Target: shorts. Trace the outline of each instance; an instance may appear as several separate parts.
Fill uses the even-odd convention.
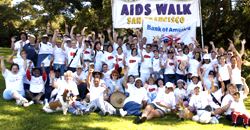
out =
[[[151,105],[154,109],[156,111],[160,114],[161,117],[164,117],[166,114],[166,112],[159,108],[153,103],[149,103],[148,105]]]

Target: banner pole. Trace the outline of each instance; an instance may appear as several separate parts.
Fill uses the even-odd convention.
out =
[[[201,35],[202,49],[204,48],[204,43],[203,36],[203,32],[202,19],[201,5],[201,0],[199,0],[199,7],[200,17],[200,21]]]
[[[114,30],[113,17],[114,17],[113,12],[113,0],[111,0],[111,4],[112,16],[112,27],[113,25],[112,29],[113,33],[113,38],[114,36]]]

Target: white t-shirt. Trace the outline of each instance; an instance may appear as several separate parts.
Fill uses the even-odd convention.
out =
[[[183,75],[183,71],[181,71],[178,67],[178,66],[181,62],[182,60],[187,61],[188,57],[185,55],[181,56],[176,56],[177,60],[177,64],[176,71],[177,74]],[[185,68],[185,73],[187,73],[186,69]]]
[[[118,56],[118,61],[119,67],[120,67],[124,68],[123,61],[124,59],[125,61],[124,56],[124,54],[118,55],[120,54],[116,54],[117,58]],[[117,60],[116,57],[113,63],[114,64],[116,64],[117,61],[115,60]]]
[[[45,44],[42,42],[40,42],[39,45],[39,50],[38,54],[53,54],[53,50],[52,45],[50,42],[47,42],[47,44]]]
[[[17,54],[17,58],[21,58],[20,54],[20,50],[21,46],[20,47],[20,42],[22,42],[22,40],[20,40],[14,43],[14,46],[15,44],[14,50],[18,50]],[[26,40],[26,42],[23,42],[23,46],[29,43],[29,40]]]
[[[94,57],[95,59],[94,58],[95,64],[95,70],[100,71],[102,70],[102,64],[101,60],[104,54],[103,51],[95,51],[93,52],[97,54],[93,54],[95,55]]]
[[[206,70],[204,74],[203,78],[208,78],[208,75],[211,70],[213,70],[212,64],[211,63],[207,64],[206,63],[202,65],[204,69],[205,67]]]
[[[86,48],[86,49],[83,53],[83,58],[84,60],[88,60],[92,61],[91,50],[91,48]]]
[[[76,51],[78,49],[77,53],[74,58],[72,62],[69,67],[76,68],[76,66],[80,64],[80,58],[82,51],[83,50],[78,48],[74,49],[73,48],[70,48],[66,49],[66,52],[68,60],[68,64],[69,64],[74,55]]]
[[[24,64],[24,59],[20,58],[15,58],[14,57],[13,62],[19,65],[19,69],[22,68],[23,68]],[[26,74],[23,79],[23,83],[29,84],[29,82],[26,76]],[[27,71],[28,70],[29,62],[32,60],[26,59],[27,61],[27,67],[25,71]],[[33,61],[30,69],[30,73],[33,67],[34,69],[34,66]]]
[[[60,65],[65,64],[65,60],[66,54],[64,50],[60,48],[59,49],[56,45],[54,48],[53,55],[54,55],[54,59],[53,64],[62,64]]]
[[[73,74],[73,76],[72,81],[76,83],[77,85],[78,83],[79,82],[75,79],[78,78],[80,80],[85,80],[86,78],[86,76],[83,70],[80,75],[77,75],[77,71],[76,70]]]
[[[173,110],[174,108],[175,110],[175,104],[176,106],[174,94],[175,93],[171,92],[168,94],[167,95],[164,91],[164,93],[159,93],[154,101],[153,100],[154,105],[155,105],[159,108],[165,112],[167,111],[167,108],[157,105],[156,102],[161,102],[165,104],[166,105],[171,105]]]
[[[194,59],[189,59],[189,70],[188,71],[190,72],[197,73],[197,70],[199,66],[199,61],[198,61]]]
[[[130,67],[129,68],[128,75],[138,76],[139,75],[138,70],[138,64],[141,63],[141,58],[136,56],[135,57],[131,56],[127,58],[126,61],[126,65]]]
[[[2,73],[2,74],[5,79],[6,88],[7,90],[9,89],[13,89],[19,91],[24,91],[23,84],[23,78],[26,74],[25,70],[22,68],[20,68],[19,72],[17,74],[13,74],[12,72],[7,69],[6,68],[5,73]]]
[[[95,85],[91,85],[90,88],[89,92],[90,90],[90,102],[100,97],[103,97],[103,93],[105,89],[104,87],[99,87],[101,86],[97,87],[93,86]]]
[[[221,92],[221,89],[218,90],[214,93],[212,93],[213,95],[220,104],[221,102],[221,97],[225,94]],[[218,108],[220,108],[219,104],[218,106],[214,101],[213,103],[213,99],[210,93],[208,96],[208,102],[210,106],[217,109]]]
[[[115,56],[111,53],[106,53],[102,58],[102,60],[100,60],[108,65],[108,70],[112,69],[113,67],[114,62],[115,60]]]
[[[70,82],[69,80],[69,84],[65,81],[67,80],[60,80],[57,82],[58,88],[58,92],[57,99],[59,95],[60,96],[63,95],[65,89],[68,89],[70,91],[71,90],[74,95],[75,96],[79,95],[79,93],[76,83],[71,80]]]
[[[227,94],[223,99],[221,104],[221,108],[227,105],[228,105],[228,104],[231,99],[232,103],[234,100],[233,96],[229,94]],[[229,107],[224,114],[227,115],[231,115],[231,111],[232,112],[230,108],[231,107]],[[240,98],[243,99],[247,97],[243,96],[243,91],[238,92],[240,93]]]
[[[195,87],[198,86],[199,86],[201,91],[203,91],[203,88],[200,80],[197,84],[195,84],[192,82],[188,85],[187,89],[188,95],[191,94],[191,91],[194,90]]]
[[[167,62],[168,62],[165,69],[164,74],[175,74],[175,70],[174,72],[175,67],[174,62],[175,64],[174,60],[170,59],[167,60],[169,61],[165,61],[164,64]]]
[[[156,59],[157,58],[153,58],[152,66],[154,67],[152,67],[154,72],[159,72],[161,69],[159,61],[160,61],[160,58]]]
[[[29,81],[30,85],[30,91],[33,93],[41,93],[39,92],[45,93],[45,86],[44,88],[45,83],[42,77],[42,76],[37,77],[33,76],[31,76],[31,80]]]
[[[151,94],[155,93],[156,95],[157,91],[157,85],[148,85],[147,89],[147,93],[151,93]]]
[[[144,50],[142,51],[142,55],[144,59],[143,63],[142,61],[141,63],[140,72],[143,73],[149,73],[150,75],[150,68],[152,68],[152,59],[154,56],[153,52],[148,53]]]
[[[240,112],[243,113],[247,112],[245,108],[245,106],[243,102],[243,99],[240,98],[238,102],[234,101],[231,103],[230,108],[230,109],[233,108],[236,112]]]
[[[135,87],[129,87],[125,90],[129,93],[129,97],[126,98],[124,102],[124,106],[127,102],[133,101],[139,104],[143,103],[142,102],[142,101],[146,101],[148,100],[147,93],[146,89],[142,87],[138,88],[134,86]]]
[[[189,104],[189,106],[195,106],[196,109],[204,109],[208,104],[207,98],[208,96],[208,91],[203,91],[202,93],[201,91],[199,95],[193,94],[191,97]]]
[[[179,99],[177,98],[180,98],[177,96],[182,95],[182,99],[183,99],[187,96],[188,96],[185,91],[185,89],[181,88],[183,89],[175,88],[174,92],[175,98]]]

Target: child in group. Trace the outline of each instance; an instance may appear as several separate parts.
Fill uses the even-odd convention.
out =
[[[34,76],[31,75],[30,70],[32,64],[33,64],[31,60],[29,63],[28,69],[26,73],[27,79],[29,80],[30,84],[30,89],[26,89],[25,92],[25,94],[28,100],[32,100],[28,103],[24,104],[25,107],[29,106],[33,104],[39,103],[41,104],[44,102],[40,101],[45,92],[45,87],[44,87],[47,77],[47,75],[44,67],[44,63],[42,61],[41,65],[43,69],[43,74],[44,75],[40,76],[41,70],[39,67],[33,68],[32,72],[34,73]]]
[[[184,102],[183,103],[187,108],[188,104],[188,101],[187,100],[183,101],[185,100],[183,99],[187,99],[188,96],[187,91],[187,85],[186,83],[184,87],[184,80],[180,79],[177,81],[177,84],[178,88],[175,88],[174,92],[176,105],[179,101],[178,100],[178,99]]]
[[[147,102],[150,103],[156,98],[157,94],[157,85],[155,85],[155,79],[153,77],[149,77],[147,81],[148,82],[144,84],[145,89],[147,90],[147,97],[149,98]]]
[[[236,122],[238,117],[243,118],[244,120],[244,128],[248,129],[246,128],[248,128],[249,118],[250,118],[247,114],[247,112],[245,108],[245,106],[243,102],[243,99],[240,98],[240,94],[239,92],[235,92],[233,95],[234,100],[231,104],[230,108],[232,112],[231,111],[232,120],[232,124],[235,128],[236,126]]]

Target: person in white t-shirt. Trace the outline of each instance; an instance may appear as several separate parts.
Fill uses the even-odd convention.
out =
[[[135,48],[133,49],[132,49],[131,53],[132,53],[130,57],[127,57],[124,64],[128,67],[130,68],[128,74],[128,75],[132,75],[136,78],[139,77],[138,68],[138,64],[141,63],[142,59],[139,57],[137,57],[137,49]],[[124,60],[126,56],[126,55],[125,53],[124,56]]]
[[[72,40],[72,43],[71,41],[72,48],[64,48],[63,44],[62,47],[62,49],[65,50],[67,57],[66,68],[68,68],[68,70],[72,70],[70,71],[74,72],[76,71],[76,66],[80,64],[81,52],[82,54],[83,50],[82,48],[77,48],[76,45],[76,40]]]
[[[164,74],[164,83],[170,82],[175,84],[176,80],[175,82],[175,72],[176,68],[175,70],[177,64],[177,60],[175,57],[175,62],[173,58],[174,58],[174,52],[170,50],[169,49],[167,55],[164,60],[165,63],[163,64],[161,64],[161,68],[164,69],[165,69]]]
[[[185,54],[184,56],[183,51],[180,47],[178,50],[179,55],[174,58],[177,59],[177,63],[175,77],[175,81],[180,80],[178,79],[183,79],[186,83],[187,79],[187,75],[186,77],[187,72],[186,68],[188,68],[189,62],[188,64],[189,59]],[[182,69],[181,67],[182,65]]]
[[[17,58],[21,58],[20,53],[22,47],[28,43],[29,43],[28,37],[27,33],[23,32],[22,31],[19,35],[20,40],[16,42],[15,43],[15,38],[12,38],[11,41],[12,41],[11,44],[11,49],[14,50],[18,50],[17,54]]]
[[[24,59],[24,64],[23,68],[19,68],[19,65],[14,63],[14,64],[11,65],[10,70],[9,72],[9,70],[5,68],[4,60],[4,56],[2,56],[0,57],[1,61],[1,64],[2,74],[5,79],[6,88],[3,93],[3,98],[6,100],[10,100],[15,99],[16,101],[16,105],[23,105],[23,104],[28,102],[28,101],[25,97],[25,92],[23,86],[23,78],[25,75],[25,71],[27,67],[27,61],[28,60]]]
[[[77,65],[76,70],[77,71],[73,73],[73,76],[72,81],[74,81],[77,85],[78,90],[79,92],[79,96],[78,100],[84,99],[87,93],[86,94],[87,90],[86,77],[84,70],[83,72],[83,68],[82,65]]]
[[[53,63],[53,70],[60,69],[61,71],[61,77],[64,73],[65,69],[65,63],[67,59],[66,60],[66,55],[65,51],[61,48],[62,42],[62,40],[61,39],[57,39],[58,33],[57,31],[54,31],[54,35],[52,41],[53,44],[55,44],[53,51],[54,60]]]
[[[226,118],[230,121],[232,121],[232,116],[231,114],[232,112],[230,108],[231,103],[234,101],[233,96],[234,93],[237,92],[238,92],[237,86],[234,84],[229,84],[227,87],[227,93],[229,93],[225,96],[224,97],[221,104],[221,108],[224,113],[225,111]],[[243,78],[241,79],[243,84],[244,90],[245,91],[239,91],[241,100],[245,99],[247,96],[249,92],[249,88],[247,84],[246,85],[246,80]],[[238,116],[236,123],[238,125],[244,124],[243,123],[243,119],[239,117]]]
[[[190,110],[193,106],[195,107],[197,111],[197,115],[193,116],[192,119],[194,121],[202,123],[209,123],[210,121],[214,121],[215,123],[219,123],[219,122],[216,118],[212,118],[211,116],[211,112],[210,112],[204,109],[208,106],[208,99],[207,101],[208,96],[212,91],[213,90],[205,91],[201,92],[199,85],[194,88],[195,94],[193,94],[190,100],[188,108]]]
[[[141,53],[141,62],[140,73],[140,77],[142,81],[143,85],[145,83],[150,76],[150,74],[153,74],[152,64],[152,60],[154,56],[153,52],[151,52],[151,48],[152,48],[151,44],[147,44],[146,46],[146,50],[147,51],[143,50],[139,53]]]
[[[32,71],[34,74],[34,76],[31,75],[30,70],[32,64],[34,64],[30,60],[28,69],[26,73],[27,79],[29,80],[30,84],[30,89],[25,90],[25,94],[28,100],[32,100],[25,106],[30,106],[30,105],[39,103],[42,104],[43,102],[39,100],[42,99],[43,96],[45,92],[45,87],[44,87],[47,77],[47,75],[44,67],[44,63],[42,63],[43,73],[43,74],[44,75],[40,76],[41,71],[40,67],[33,68]]]
[[[159,50],[155,50],[153,51],[154,53],[154,58],[152,60],[152,64],[153,68],[152,66],[153,72],[152,78],[153,77],[157,80],[159,78],[163,78],[163,71],[161,67],[162,59],[163,58],[159,57]]]
[[[32,60],[26,59],[27,55],[26,51],[24,50],[22,50],[20,51],[21,55],[20,53],[21,58],[14,58],[13,60],[13,56],[17,54],[17,52],[13,51],[12,55],[10,55],[6,61],[6,62],[11,64],[15,63],[19,65],[20,68],[23,68],[24,64],[24,59],[28,60],[27,61],[27,65],[28,67],[28,63]],[[30,86],[29,81],[28,81],[26,76],[24,76],[23,80],[24,86],[24,90],[26,90],[30,88]],[[30,70],[30,72],[33,67],[34,69],[34,65],[33,62]],[[25,71],[27,71],[26,69]]]
[[[174,111],[176,103],[175,104],[175,99],[173,91],[173,84],[169,82],[166,84],[169,86],[165,86],[165,91],[164,93],[160,93],[153,102],[148,104],[143,112],[141,117],[139,116],[133,121],[136,123],[142,123],[153,118],[159,118],[159,117],[163,118],[166,114],[166,112],[170,112],[172,108],[173,112]]]
[[[114,66],[113,65],[115,61],[115,55],[111,52],[113,52],[113,46],[112,45],[108,45],[108,52],[103,56],[101,62],[102,60],[103,64],[107,64],[108,66],[108,70],[111,70]]]
[[[250,117],[247,111],[243,102],[243,99],[240,98],[240,94],[239,92],[235,92],[233,95],[234,101],[231,103],[230,108],[232,112],[231,114],[232,118],[232,122],[233,122],[232,124],[235,128],[237,124],[236,123],[238,117],[243,118],[244,122],[244,128],[248,129],[249,119]]]
[[[101,87],[99,86],[100,82],[100,79],[98,78],[94,78],[94,83],[92,84],[91,82],[92,74],[94,71],[94,69],[90,69],[89,72],[89,74],[87,78],[87,86],[90,92],[90,104],[89,106],[92,106],[92,104],[96,104],[99,109],[101,109],[102,113],[105,115],[109,114],[108,108],[107,110],[105,107],[105,106],[103,98],[104,93],[108,93],[109,91],[109,89],[105,87]],[[91,113],[90,108],[91,107],[89,107],[85,110],[85,114],[89,114]]]
[[[133,115],[137,116],[141,115],[141,109],[145,107],[146,105],[147,100],[148,100],[147,96],[147,92],[145,88],[143,86],[142,82],[140,78],[136,78],[135,81],[135,85],[131,86],[128,86],[127,84],[127,80],[128,79],[124,78],[123,83],[123,87],[124,86],[126,91],[129,92],[129,97],[126,98],[124,102],[123,108],[119,109],[121,117],[124,117],[126,115]],[[124,77],[126,77],[128,73],[129,67],[124,70]],[[124,109],[125,111],[122,110]]]
[[[179,79],[177,82],[177,86],[179,87],[175,88],[174,92],[176,105],[179,101],[179,100],[183,101],[183,104],[187,107],[188,105],[188,101],[183,99],[187,99],[188,98],[187,87],[187,83],[186,85],[182,79]]]
[[[156,98],[157,94],[157,85],[155,85],[155,79],[153,77],[149,77],[147,81],[147,82],[144,83],[144,86],[147,91],[147,95],[149,100],[146,102],[150,103]]]

